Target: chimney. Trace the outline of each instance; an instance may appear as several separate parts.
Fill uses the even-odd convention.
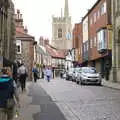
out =
[[[15,18],[16,26],[19,27],[23,27],[23,21],[22,14],[20,14],[20,10],[18,8],[16,15],[15,13]]]
[[[39,45],[43,45],[43,36],[40,36],[39,43]]]
[[[24,31],[27,35],[28,31],[27,26],[26,28],[25,26]]]
[[[47,45],[49,44],[49,39],[48,38],[44,40],[44,44]]]

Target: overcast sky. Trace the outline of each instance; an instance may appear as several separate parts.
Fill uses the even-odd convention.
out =
[[[28,33],[34,36],[35,36],[36,40],[38,40],[39,36],[42,36],[51,39],[52,37],[52,15],[59,16],[61,15],[61,9],[62,7],[64,13],[64,4],[65,0],[13,0],[13,1],[15,5],[15,9],[20,9],[20,10],[23,15],[24,22],[24,26],[27,26],[28,28]],[[82,16],[83,17],[87,12],[87,10],[91,8],[97,0],[68,0],[69,4],[69,11],[70,15],[72,18],[72,24],[80,22]]]

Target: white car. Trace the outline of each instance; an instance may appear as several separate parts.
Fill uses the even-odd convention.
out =
[[[82,67],[80,73],[77,77],[76,82],[78,84],[96,84],[101,85],[101,78],[102,80],[100,73],[97,73],[95,68],[93,67]]]

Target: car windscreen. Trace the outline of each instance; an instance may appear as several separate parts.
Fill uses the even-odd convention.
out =
[[[75,72],[80,72],[80,68],[75,68]]]
[[[95,68],[84,68],[83,67],[82,72],[87,73],[96,73],[96,72]]]
[[[74,68],[69,68],[69,72],[73,72]]]

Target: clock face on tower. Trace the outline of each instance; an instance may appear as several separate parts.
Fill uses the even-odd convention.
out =
[[[71,40],[71,38],[72,36],[70,32],[69,31],[66,35],[67,40]]]

